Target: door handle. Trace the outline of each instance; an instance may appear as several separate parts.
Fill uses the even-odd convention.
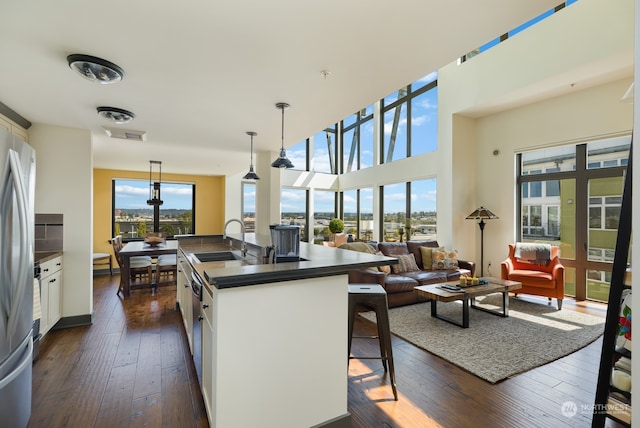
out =
[[[29,245],[31,242],[27,223],[28,221],[28,202],[22,178],[22,170],[18,154],[15,150],[11,149],[9,151],[8,163],[10,167],[6,173],[5,180],[9,175],[14,187],[18,212],[21,248],[17,280],[12,291],[15,298],[12,302],[7,325],[7,333],[10,338],[17,327],[18,317],[18,313],[21,309],[23,299],[25,294],[23,290],[28,272],[33,268],[29,269],[28,265],[29,253],[34,249]],[[7,198],[6,194],[2,197]]]

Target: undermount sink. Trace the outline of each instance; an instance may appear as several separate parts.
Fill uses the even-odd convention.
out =
[[[241,260],[241,256],[236,256],[233,252],[229,251],[215,251],[217,252],[212,252],[194,253],[193,256],[201,263],[221,261],[226,261]]]

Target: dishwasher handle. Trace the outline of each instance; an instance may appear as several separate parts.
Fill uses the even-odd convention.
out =
[[[191,278],[191,283],[192,293],[196,296],[197,296],[200,301],[202,301],[203,285],[201,281],[198,276],[194,273],[192,271]]]

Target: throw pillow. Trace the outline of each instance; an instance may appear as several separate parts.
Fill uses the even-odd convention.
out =
[[[378,270],[387,274],[391,272],[391,269],[389,265],[384,265],[386,266],[380,266],[379,265]],[[383,256],[385,255],[381,252],[379,250],[376,254],[376,255]]]
[[[433,249],[432,254],[432,270],[450,270],[459,268],[458,261],[458,254],[454,251],[449,251],[438,249]]]
[[[432,270],[432,250],[444,250],[444,247],[437,247],[439,248],[420,246],[421,257],[422,255],[423,270]]]
[[[415,256],[411,253],[412,254],[400,255],[394,255],[398,260],[398,265],[390,265],[394,273],[399,273],[419,271],[420,270],[415,261]]]

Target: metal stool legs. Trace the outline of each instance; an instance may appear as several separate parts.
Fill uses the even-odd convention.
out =
[[[375,284],[350,284],[349,289],[348,326],[348,363],[351,358],[364,359],[380,359],[383,365],[384,371],[387,372],[387,365],[394,397],[396,401],[398,400],[393,359],[388,311],[388,307],[386,291],[379,285]],[[364,336],[364,338],[378,339],[380,348],[380,357],[351,357],[351,346],[353,337],[354,324],[357,306],[372,310],[376,313],[376,320],[378,336]],[[354,336],[357,338],[362,338],[362,336]]]

